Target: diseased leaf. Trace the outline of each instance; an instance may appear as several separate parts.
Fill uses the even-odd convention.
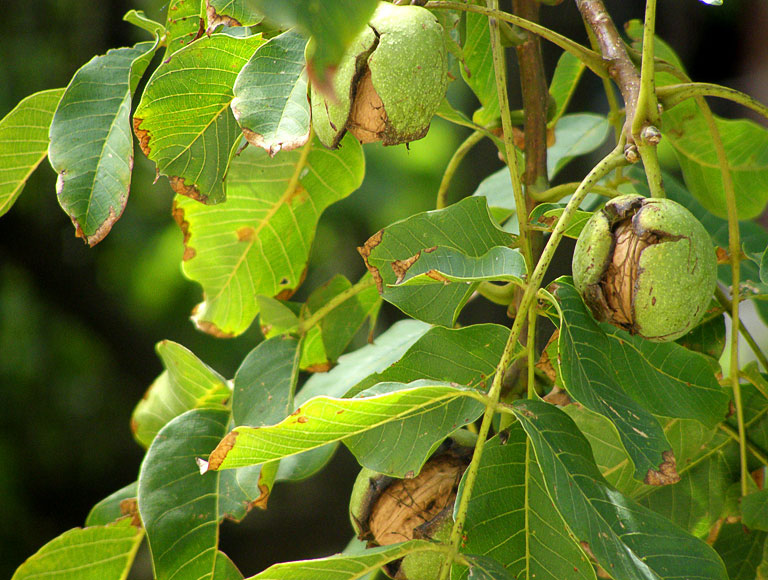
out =
[[[494,68],[490,46],[490,33],[487,16],[470,12],[464,13],[465,23],[464,33],[462,36],[464,61],[460,66],[462,77],[478,98],[482,107],[473,116],[473,121],[481,125],[487,125],[497,123],[500,116]]]
[[[650,484],[662,485],[677,482],[676,460],[658,421],[652,414],[697,420],[710,429],[724,419],[727,409],[728,397],[716,380],[714,362],[674,343],[653,343],[627,333],[607,324],[598,325],[587,310],[569,278],[560,278],[553,293],[560,303],[564,319],[560,336],[560,370],[569,394],[588,408],[610,419],[618,429],[622,442],[635,464],[635,477]]]
[[[108,496],[93,506],[86,519],[86,527],[101,526],[109,524],[129,514],[127,508],[134,509],[138,509],[135,504],[137,495],[137,482],[133,482]]]
[[[438,544],[422,540],[412,540],[407,542],[381,547],[366,549],[362,553],[353,555],[340,554],[320,559],[291,562],[274,565],[259,574],[252,576],[247,580],[306,580],[310,578],[314,580],[355,580],[363,578],[368,574],[376,571],[389,562],[402,558],[408,554],[431,551],[442,551]]]
[[[292,150],[305,144],[309,138],[310,124],[310,109],[308,100],[304,58],[306,38],[293,29],[269,40],[259,48],[240,72],[234,85],[234,97],[231,108],[246,138],[252,145],[264,148],[272,157],[282,150]]]
[[[164,60],[180,49],[188,45],[203,35],[205,29],[202,17],[204,9],[201,5],[201,0],[169,0],[166,24],[166,49]]]
[[[513,403],[513,410],[529,437],[542,472],[547,491],[570,529],[583,546],[587,546],[599,564],[617,580],[639,580],[694,577],[711,580],[726,580],[728,576],[720,558],[706,543],[686,533],[663,517],[624,496],[605,481],[596,466],[587,441],[570,418],[554,406],[537,400],[520,400]]]
[[[239,144],[240,131],[230,109],[233,97],[232,88],[239,72],[254,52],[264,41],[259,34],[239,39],[222,33],[206,36],[177,51],[157,68],[148,82],[134,115],[133,127],[145,155],[157,164],[157,172],[167,176],[175,192],[206,203],[219,203],[225,199],[224,179],[235,147]],[[194,87],[194,93],[189,93],[186,87]]]
[[[55,109],[65,89],[52,89],[33,94],[21,100],[0,122],[0,216],[6,213],[16,201],[30,176],[48,154],[48,132]]]
[[[517,249],[496,246],[480,257],[468,256],[451,248],[439,247],[434,250],[423,252],[398,278],[393,286],[399,287],[455,283],[467,283],[486,281],[522,281],[526,271],[524,258]]]
[[[562,116],[554,128],[555,142],[547,151],[548,176],[550,180],[575,157],[589,153],[596,150],[605,142],[610,130],[610,124],[605,116],[588,113],[581,113]]]
[[[350,135],[339,150],[329,151],[316,140],[306,146],[312,148],[304,160],[300,151],[286,152],[273,161],[264,150],[249,147],[234,160],[228,176],[228,201],[216,206],[206,206],[182,197],[176,197],[174,215],[185,234],[184,273],[203,286],[204,302],[196,308],[194,319],[200,329],[221,336],[233,336],[245,331],[258,313],[257,295],[288,298],[302,282],[318,219],[327,206],[347,196],[361,184],[364,173],[364,161],[361,145]]]
[[[451,249],[470,257],[478,258],[497,246],[509,246],[513,244],[515,237],[500,230],[491,218],[485,199],[478,197],[469,197],[445,209],[417,214],[387,227],[372,236],[359,250],[384,299],[398,307],[405,313],[430,323],[451,326],[478,283],[461,283],[412,287],[393,287],[400,274],[405,275],[410,266],[425,253],[429,253],[436,247]]]
[[[232,394],[224,378],[197,358],[193,353],[181,345],[170,341],[162,341],[156,345],[156,350],[166,370],[151,385],[145,396],[137,405],[132,416],[131,426],[136,440],[145,447],[149,447],[157,433],[164,425],[174,418],[189,410],[197,408],[221,408],[224,402],[230,398]]]
[[[730,580],[754,580],[757,576],[757,570],[763,560],[763,555],[768,533],[764,531],[754,531],[748,530],[738,522],[730,524],[724,524],[721,528],[714,547],[723,559],[729,575]]]
[[[563,52],[558,60],[549,89],[549,93],[555,101],[555,116],[549,121],[548,126],[555,126],[558,121],[563,115],[581,77],[586,67],[580,60],[568,52]]]
[[[408,385],[397,383],[382,383],[352,399],[343,399],[321,396],[310,399],[285,420],[275,426],[258,428],[238,427],[224,438],[211,455],[206,469],[227,469],[257,464],[307,451],[335,441],[344,441],[362,465],[386,474],[402,477],[411,472],[417,473],[430,454],[446,436],[463,425],[477,418],[482,411],[482,405],[474,398],[478,392],[472,389],[436,384],[432,381],[418,381]],[[355,436],[380,428],[382,433],[376,446],[369,446],[370,438],[356,441]],[[396,425],[395,429],[385,429],[389,424]]]
[[[218,549],[218,524],[227,513],[226,508],[238,508],[237,518],[245,514],[245,502],[236,502],[227,494],[235,491],[242,499],[243,491],[217,473],[210,473],[200,476],[195,462],[197,457],[206,456],[219,438],[225,433],[230,417],[228,410],[199,409],[190,411],[174,419],[163,428],[151,445],[140,468],[138,487],[138,503],[141,516],[147,535],[156,578],[171,578],[180,574],[185,577],[206,578],[216,569],[212,580],[235,578],[237,574],[230,563],[219,561],[226,558]],[[234,472],[226,477],[234,478]]]
[[[114,49],[101,56],[95,57],[76,72],[58,103],[49,131],[50,143],[48,151],[50,163],[58,174],[57,187],[58,202],[74,223],[77,237],[82,237],[92,247],[105,237],[122,214],[128,197],[133,163],[133,144],[130,122],[131,101],[137,85],[154,54],[156,43],[142,42],[131,48]]]
[[[595,576],[592,565],[576,542],[571,538],[565,525],[547,493],[540,470],[530,449],[527,437],[520,424],[516,422],[504,435],[504,440],[497,435],[486,444],[479,467],[478,477],[469,503],[462,552],[490,557],[505,567],[512,578],[527,578],[539,580],[594,580]],[[463,481],[459,493],[463,492]]]
[[[253,8],[249,0],[206,0],[206,13],[208,24],[207,33],[210,34],[220,25],[232,27],[243,26],[252,26],[258,24],[263,18],[263,14]]]
[[[125,578],[131,566],[144,534],[143,530],[132,525],[129,518],[110,525],[76,528],[68,531],[47,543],[36,553],[26,560],[14,573],[12,580],[25,580],[33,578],[37,580],[101,580],[115,578]]]
[[[318,86],[330,86],[329,79],[351,42],[366,25],[376,8],[378,0],[250,0],[253,5],[268,17],[287,26],[297,26],[308,35],[313,37],[315,41],[309,55],[309,75]]]

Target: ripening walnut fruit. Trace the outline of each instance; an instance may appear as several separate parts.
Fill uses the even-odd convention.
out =
[[[597,320],[608,322],[652,341],[663,342],[675,340],[690,331],[701,319],[708,307],[716,284],[716,256],[710,237],[700,222],[685,208],[672,200],[631,195],[624,195],[611,200],[587,222],[577,242],[573,258],[573,276],[576,287]]]
[[[382,141],[384,145],[394,145],[420,139],[426,135],[431,119],[445,96],[447,85],[447,58],[442,28],[433,14],[420,6],[401,6],[381,2],[368,25],[354,40],[338,67],[333,79],[334,98],[324,96],[313,86],[311,92],[312,124],[319,139],[328,147],[335,148],[348,130],[363,143]]]

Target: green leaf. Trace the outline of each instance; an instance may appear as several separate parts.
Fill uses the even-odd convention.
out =
[[[490,33],[487,16],[466,11],[464,15],[465,21],[465,27],[463,37],[463,49],[464,61],[460,67],[462,77],[475,94],[483,107],[473,115],[473,120],[482,126],[496,123],[500,115],[493,61],[491,57],[490,38]]]
[[[245,26],[254,26],[263,20],[263,14],[252,8],[250,0],[206,0],[206,12],[208,23],[207,33],[210,34],[219,26],[223,25],[232,27]]]
[[[474,580],[511,580],[512,578],[506,568],[493,559],[482,556],[468,555],[465,558],[469,564],[469,576]]]
[[[400,559],[409,554],[431,551],[444,551],[436,544],[423,540],[412,540],[407,542],[381,547],[366,549],[360,554],[351,555],[341,554],[319,559],[298,561],[274,565],[259,574],[252,576],[247,580],[306,580],[310,578],[314,580],[355,580],[363,578],[368,574],[377,570],[389,562]]]
[[[617,580],[639,580],[695,577],[712,580],[726,580],[727,576],[724,566],[715,552],[704,542],[686,533],[663,517],[629,499],[613,488],[604,480],[595,464],[587,441],[570,418],[554,406],[540,401],[528,400],[514,402],[512,409],[529,436],[544,478],[547,491],[570,529],[579,541],[588,545],[597,562]]]
[[[396,322],[370,344],[340,357],[336,366],[328,372],[315,374],[309,378],[296,397],[296,405],[302,405],[311,398],[321,395],[336,397],[342,397],[353,387],[371,375],[382,371],[400,359],[417,340],[430,330],[431,326],[419,321],[408,319]],[[370,386],[381,381],[375,380]]]
[[[134,91],[155,52],[156,44],[152,42],[142,42],[131,48],[114,49],[101,56],[95,57],[76,72],[60,100],[50,126],[49,161],[58,174],[57,191],[59,203],[72,220],[78,237],[83,237],[91,247],[102,240],[122,214],[128,197],[133,163],[133,144],[130,122],[131,103]]]
[[[554,131],[555,144],[548,148],[547,156],[548,176],[550,180],[575,157],[589,153],[598,149],[608,137],[610,129],[610,124],[605,116],[588,113],[565,115],[556,123]]]
[[[569,279],[561,278],[556,283],[555,295],[560,303],[564,319],[560,333],[561,374],[569,394],[588,408],[610,419],[618,429],[622,442],[635,464],[635,477],[648,483],[666,484],[676,482],[675,457],[658,421],[652,414],[694,419],[711,428],[724,419],[729,398],[716,381],[713,362],[674,343],[654,343],[630,335],[610,325],[597,325]]]
[[[174,419],[163,428],[151,445],[140,468],[138,488],[138,500],[140,513],[148,538],[156,578],[171,578],[178,574],[182,577],[219,579],[219,573],[225,578],[237,577],[230,564],[218,561],[227,558],[217,549],[219,520],[226,514],[221,505],[232,505],[224,494],[232,486],[220,485],[220,473],[208,473],[200,476],[195,461],[197,457],[207,455],[216,442],[226,431],[230,416],[228,410],[203,409],[190,411]]]
[[[299,340],[291,337],[275,337],[262,342],[247,355],[240,366],[234,378],[234,386],[232,412],[235,425],[261,426],[274,424],[282,420],[293,412],[293,397],[298,377]]]
[[[137,496],[137,482],[133,482],[108,496],[93,506],[87,517],[86,522],[87,527],[107,525],[127,515],[123,510],[123,502],[127,500],[135,500]]]
[[[386,474],[402,477],[411,472],[416,473],[434,449],[448,434],[478,417],[483,406],[473,398],[479,395],[476,390],[439,384],[429,381],[419,381],[409,385],[398,383],[382,383],[352,399],[343,399],[321,396],[310,399],[285,420],[274,426],[257,428],[237,427],[221,441],[209,458],[208,469],[227,469],[257,464],[307,451],[332,442],[344,440],[362,465]],[[358,442],[354,437],[379,428],[384,435],[378,439],[378,445],[371,448],[365,439]]]
[[[555,126],[558,121],[563,115],[583,73],[586,67],[580,60],[568,52],[563,52],[558,60],[549,89],[549,93],[555,101],[555,114],[552,120],[549,121],[548,126]]]
[[[687,100],[664,113],[662,126],[664,135],[674,148],[688,189],[707,210],[719,217],[728,217],[722,178],[722,173],[707,123],[693,100]],[[732,120],[715,117],[715,122],[720,133],[733,180],[739,219],[750,219],[759,216],[768,201],[768,130],[750,120]]]
[[[248,141],[255,146],[264,148],[272,156],[283,150],[288,151],[304,145],[309,138],[310,124],[310,109],[308,100],[304,58],[305,38],[293,29],[269,40],[259,48],[240,72],[234,85],[234,97],[231,108]]]
[[[36,553],[25,561],[14,573],[12,580],[25,580],[33,578],[37,580],[118,580],[126,577],[143,537],[143,530],[132,525],[129,518],[114,524],[84,528],[76,528],[68,531],[47,543]]]
[[[174,53],[183,48],[202,36],[205,30],[203,22],[201,0],[170,0],[168,5],[166,25],[166,51],[164,57],[164,61]]]
[[[555,225],[564,211],[565,204],[553,203],[543,203],[537,205],[530,214],[529,219],[530,223],[534,226],[538,226],[548,231],[552,231]],[[573,215],[564,235],[575,239],[578,238],[582,230],[592,215],[592,212],[576,210]]]
[[[297,331],[299,320],[297,313],[301,307],[297,304],[294,312],[289,303],[266,296],[256,296],[259,314],[260,324],[262,332],[266,338],[270,338]]]
[[[232,394],[225,379],[201,361],[190,351],[181,345],[168,340],[157,343],[156,350],[163,363],[165,370],[150,387],[145,396],[137,405],[133,413],[131,424],[136,440],[144,446],[149,447],[159,430],[172,419],[191,409],[200,408],[220,408]]]
[[[143,10],[130,10],[123,16],[123,20],[139,28],[148,32],[157,39],[161,38],[165,33],[165,27],[161,24],[147,17]]]
[[[333,69],[341,60],[347,48],[360,31],[365,27],[376,7],[378,0],[251,0],[251,4],[268,17],[287,26],[297,26],[308,35],[314,38],[314,48],[311,52],[308,64],[310,75],[319,85],[330,84],[327,77],[333,74]]]
[[[411,316],[435,324],[452,327],[460,311],[474,290],[477,283],[439,285],[419,287],[393,287],[400,273],[405,273],[412,263],[430,252],[436,246],[455,250],[469,257],[481,257],[496,246],[511,246],[515,237],[504,232],[493,222],[484,198],[469,197],[445,209],[421,213],[386,227],[370,238],[360,250],[367,267],[376,281],[383,298]]]
[[[30,176],[48,154],[48,131],[55,109],[65,89],[52,89],[33,94],[21,100],[0,122],[0,216],[6,213],[16,201]]]
[[[233,163],[228,176],[228,201],[217,206],[205,206],[185,198],[176,198],[175,216],[186,235],[186,248],[183,268],[186,275],[203,286],[205,301],[197,307],[194,320],[201,329],[222,336],[236,335],[246,330],[258,313],[257,295],[286,297],[293,293],[302,281],[318,219],[327,206],[347,196],[361,184],[364,173],[364,160],[360,144],[350,135],[338,150],[328,151],[316,140],[306,146],[312,148],[305,160],[300,151],[286,152],[275,162],[264,150],[248,147]]]
[[[407,383],[415,380],[424,379],[447,382],[484,390],[486,382],[492,378],[503,352],[510,330],[503,326],[491,324],[475,324],[463,328],[451,329],[440,327],[432,327],[412,345],[408,349],[399,360],[384,370],[371,374],[345,393],[347,397],[353,397],[378,383],[387,382]],[[516,353],[523,353],[520,348]]]
[[[759,264],[759,273],[760,279],[763,284],[768,284],[768,247],[766,247],[766,250],[762,253]]]
[[[158,172],[167,176],[174,191],[206,203],[218,203],[225,199],[224,179],[234,148],[239,142],[240,132],[230,107],[233,97],[232,88],[239,72],[257,48],[264,42],[259,34],[239,39],[222,33],[204,37],[177,51],[157,68],[148,82],[134,115],[133,126],[144,154],[156,163]],[[189,93],[185,87],[194,87],[194,93]]]
[[[768,531],[768,489],[763,489],[745,496],[741,500],[742,522],[748,527],[753,530],[757,530]]]
[[[696,351],[711,357],[716,360],[719,360],[724,351],[726,343],[726,326],[724,314],[718,314],[706,321],[706,314],[705,320],[688,333],[676,341],[676,342],[689,350]]]
[[[768,535],[765,531],[751,531],[746,529],[739,522],[730,524],[724,524],[721,528],[714,547],[723,559],[729,575],[730,580],[754,580],[757,576],[757,570],[763,559],[764,549]]]
[[[497,222],[502,224],[516,214],[516,208],[510,174],[508,167],[504,167],[493,173],[482,180],[478,187],[472,195],[486,197],[488,205],[492,215]]]
[[[513,578],[527,578],[539,580],[585,579],[595,580],[593,567],[576,542],[569,536],[566,526],[547,494],[540,470],[528,446],[528,440],[520,424],[515,423],[503,438],[495,437],[486,443],[479,467],[478,475],[469,504],[464,532],[466,539],[462,547],[462,552],[487,556],[502,564]],[[463,492],[463,481],[458,494]]]
[[[469,283],[485,281],[521,281],[526,272],[525,260],[517,249],[498,246],[492,248],[484,255],[477,257],[468,256],[451,248],[439,247],[432,251],[425,251],[392,286],[400,287],[455,283]]]

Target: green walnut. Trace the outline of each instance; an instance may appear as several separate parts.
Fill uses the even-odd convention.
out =
[[[452,514],[459,482],[471,459],[472,448],[459,445],[454,441],[450,446],[435,453],[424,466],[418,476],[410,479],[397,479],[380,474],[365,468],[359,474],[354,485],[350,505],[350,518],[359,539],[366,541],[369,547],[389,545],[413,539],[428,539],[439,542],[448,542],[453,522]],[[444,556],[437,552],[417,552],[385,566],[384,571],[392,578],[399,580],[436,580]]]
[[[690,331],[701,319],[708,307],[716,284],[716,257],[712,241],[703,226],[686,208],[669,199],[647,198],[637,195],[624,195],[611,200],[587,222],[576,244],[573,259],[574,284],[597,320],[608,322],[651,341],[662,342],[675,340]]]
[[[420,6],[400,6],[382,2],[376,9],[368,26],[356,37],[337,68],[332,83],[334,96],[324,96],[313,86],[311,92],[312,124],[319,139],[328,147],[336,148],[348,130],[362,143],[382,141],[384,145],[394,145],[420,139],[426,135],[431,119],[445,96],[448,81],[447,70],[447,57],[442,28],[433,14]]]

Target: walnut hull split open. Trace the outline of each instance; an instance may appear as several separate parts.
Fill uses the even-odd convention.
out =
[[[702,318],[710,302],[716,282],[716,258],[711,239],[701,223],[685,208],[672,200],[626,195],[612,199],[588,221],[577,242],[573,259],[574,284],[597,320],[609,322],[629,332],[657,342],[674,340],[690,331]]]

